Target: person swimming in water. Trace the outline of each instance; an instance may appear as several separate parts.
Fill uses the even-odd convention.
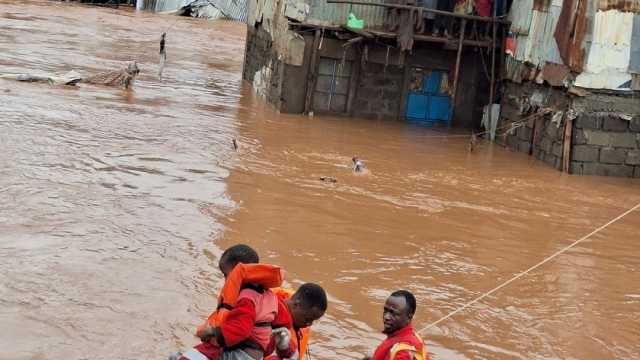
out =
[[[365,167],[363,161],[361,160],[356,156],[355,155],[352,159],[354,166],[353,171],[356,172],[361,172],[363,171]]]

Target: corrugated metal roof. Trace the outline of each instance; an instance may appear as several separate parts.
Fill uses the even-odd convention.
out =
[[[178,9],[182,6],[183,0],[137,0],[136,7],[139,10],[145,10],[157,12],[174,11]]]
[[[307,22],[314,23],[325,23],[335,25],[342,25],[346,24],[347,19],[349,12],[353,12],[358,19],[363,19],[366,28],[377,28],[381,27],[385,24],[386,12],[385,8],[376,6],[355,5],[343,4],[330,4],[323,0],[306,0],[310,7],[310,13]],[[382,2],[377,0],[363,0],[372,3],[377,3]]]
[[[630,73],[640,74],[640,15],[634,15],[633,22],[633,30],[632,30],[630,55],[629,70]]]
[[[631,42],[634,23],[634,14],[629,12],[621,12],[617,10],[599,11],[595,14],[591,46],[585,65],[584,70],[576,79],[576,85],[581,87],[619,90],[623,85],[631,80],[631,75],[628,73],[631,53]]]
[[[233,20],[245,22],[247,21],[248,11],[248,7],[247,0],[206,0],[220,10],[224,17]]]
[[[137,10],[145,10],[159,12],[174,11],[193,3],[202,3],[199,5],[207,6],[211,4],[219,10],[223,17],[233,20],[246,22],[248,13],[247,0],[173,0],[138,0],[136,6]],[[213,15],[215,12],[211,12]]]
[[[532,10],[531,25],[527,35],[518,35],[516,42],[517,46],[516,51],[515,58],[520,61],[528,62],[537,66],[544,65],[546,62],[559,64],[563,64],[554,37],[556,26],[561,10],[559,6],[549,5],[547,11]]]
[[[508,15],[508,18],[511,23],[510,31],[514,33],[519,34],[527,35],[531,26],[533,4],[533,0],[521,0],[517,1],[514,1]]]

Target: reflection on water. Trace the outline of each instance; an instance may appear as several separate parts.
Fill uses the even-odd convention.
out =
[[[220,277],[214,265],[222,247],[246,241],[260,251],[264,260],[284,265],[292,286],[308,280],[321,283],[331,295],[330,312],[315,327],[311,351],[314,359],[358,359],[380,341],[381,304],[392,289],[409,288],[420,299],[414,325],[419,329],[587,233],[640,201],[640,186],[631,180],[566,176],[515,153],[485,144],[469,155],[464,138],[442,139],[440,134],[405,124],[278,114],[253,97],[240,78],[245,29],[242,24],[194,20],[41,1],[3,2],[0,14],[0,73],[76,71],[87,74],[120,67],[125,61],[138,60],[142,72],[132,91],[84,85],[72,88],[0,81],[0,295],[0,359],[119,358],[163,358],[170,350],[195,343],[190,334],[195,324],[212,308]],[[640,214],[633,213],[588,241],[424,335],[435,359],[639,358],[640,258],[636,244]],[[156,79],[158,36],[168,28],[168,62],[161,83]],[[369,170],[364,174],[353,174],[350,163],[353,155],[363,158]],[[318,180],[326,176],[338,179],[335,184]],[[233,150],[232,139],[237,139],[239,151]]]

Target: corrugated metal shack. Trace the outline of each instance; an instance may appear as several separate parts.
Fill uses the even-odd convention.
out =
[[[197,17],[203,17],[213,19],[228,19],[238,21],[246,22],[248,14],[247,0],[137,0],[136,6],[137,10],[151,11],[156,12],[172,12],[187,13],[192,16]]]
[[[640,177],[640,142],[634,140],[640,130],[640,102],[637,98],[640,87],[640,0],[520,0],[513,3],[509,16],[511,23],[504,73],[505,82],[501,119],[503,125],[513,124],[513,130],[504,134],[503,140],[511,147],[530,154],[559,169],[576,174]]]
[[[393,119],[413,121],[432,126],[448,126],[479,127],[483,107],[491,101],[498,84],[496,78],[502,62],[500,56],[502,45],[503,26],[507,23],[502,19],[453,12],[453,0],[449,9],[436,9],[437,1],[425,0],[418,4],[414,1],[394,2],[375,0],[249,0],[248,31],[243,78],[252,84],[254,90],[281,111],[295,113],[322,113],[380,119]]]

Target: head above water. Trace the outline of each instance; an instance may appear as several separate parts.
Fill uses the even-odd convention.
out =
[[[139,69],[136,61],[133,62],[128,64],[126,71],[129,75],[134,76],[134,77],[138,75],[140,71]]]
[[[259,263],[259,257],[256,251],[252,248],[247,245],[243,244],[237,244],[226,249],[223,253],[219,260],[218,265],[220,270],[226,278],[233,269],[238,263],[250,264]]]
[[[413,294],[405,290],[399,290],[392,293],[387,299],[384,306],[383,319],[384,328],[383,333],[387,334],[391,334],[409,325],[411,322],[416,310],[416,300]]]
[[[288,305],[293,319],[294,328],[298,329],[311,326],[313,322],[319,319],[325,314],[328,305],[326,293],[322,287],[316,284],[310,283],[306,283],[299,288],[288,301]]]

